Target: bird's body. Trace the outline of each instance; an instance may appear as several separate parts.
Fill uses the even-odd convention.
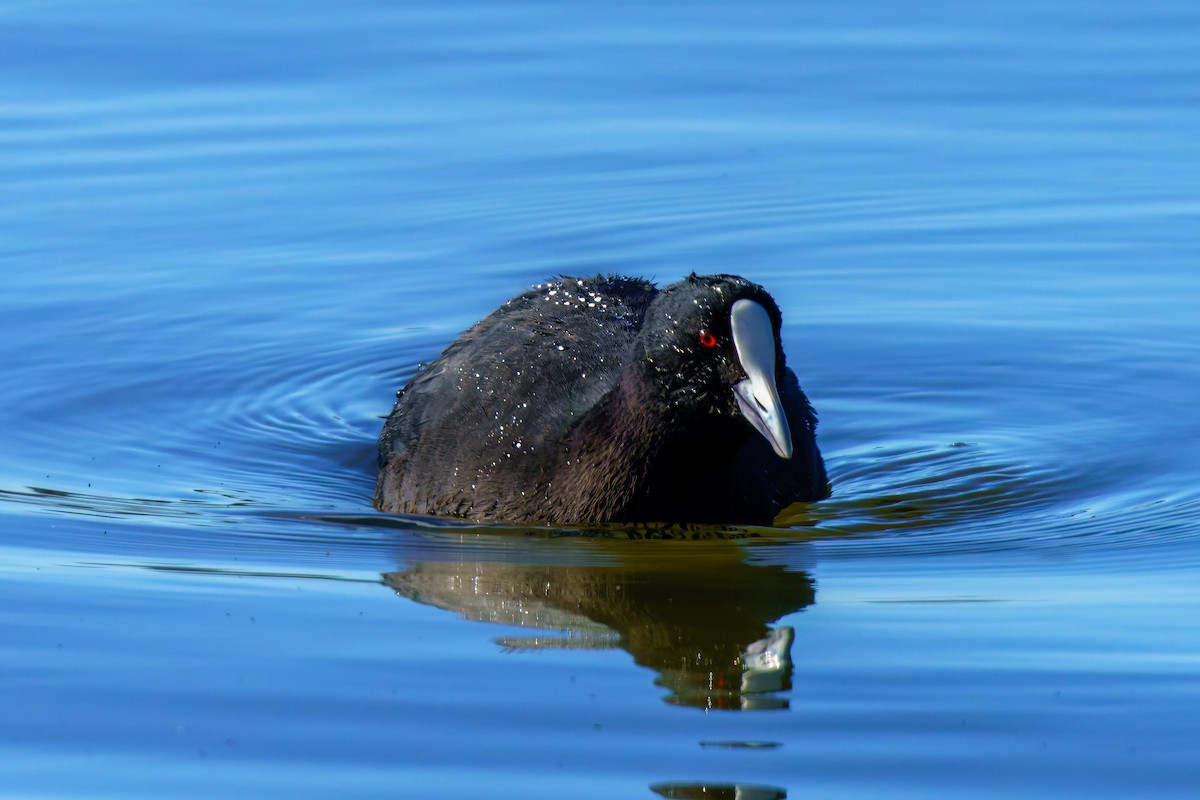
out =
[[[660,290],[645,281],[623,278],[561,278],[513,298],[459,337],[403,389],[380,437],[376,506],[384,511],[513,523],[580,524],[634,521],[769,524],[780,509],[794,502],[820,499],[828,494],[825,470],[814,437],[815,417],[792,372],[784,365],[776,304],[761,287],[734,276],[694,276]]]

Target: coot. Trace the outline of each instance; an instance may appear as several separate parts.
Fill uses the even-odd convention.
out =
[[[815,441],[816,414],[785,361],[780,339],[781,313],[771,296],[761,287],[736,275],[694,275],[661,289],[648,281],[623,277],[557,278],[515,297],[461,335],[404,387],[381,433],[375,506],[383,511],[512,523],[571,524],[630,522],[770,524],[781,509],[797,501],[816,501],[829,494],[824,464]]]

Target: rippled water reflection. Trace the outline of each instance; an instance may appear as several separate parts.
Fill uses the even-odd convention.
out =
[[[1192,796],[1200,693],[1197,405],[1200,399],[1197,70],[1197,11],[1186,2],[817,7],[782,4],[403,4],[165,5],[134,1],[100,9],[76,3],[10,5],[0,11],[0,187],[4,290],[0,295],[0,591],[3,787],[20,797],[406,794],[453,797]],[[546,530],[380,516],[371,509],[375,438],[397,388],[460,331],[516,292],[557,273],[627,272],[670,282],[691,271],[738,271],[770,288],[784,312],[787,356],[818,409],[834,497],[786,511],[774,528]]]
[[[399,596],[456,612],[468,619],[534,629],[534,635],[502,637],[500,644],[516,651],[561,647],[593,649],[621,646],[639,665],[655,671],[658,683],[670,691],[668,701],[703,708],[786,708],[786,700],[771,695],[791,687],[790,652],[793,634],[791,627],[771,628],[769,624],[814,602],[813,582],[804,572],[746,562],[742,550],[730,541],[703,546],[692,541],[655,546],[654,542],[593,540],[587,550],[587,559],[611,562],[603,565],[479,561],[475,541],[467,541],[458,560],[417,562],[407,570],[385,574],[384,580]],[[541,629],[562,634],[537,634]]]

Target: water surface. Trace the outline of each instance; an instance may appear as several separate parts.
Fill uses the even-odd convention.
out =
[[[808,7],[785,3],[348,3],[65,3],[0,6],[0,364],[0,687],[0,783],[20,797],[416,795],[442,797],[1190,797],[1200,776],[1200,525],[1200,366],[1200,113],[1200,12],[1185,2]],[[738,272],[769,287],[784,311],[787,356],[817,408],[835,496],[787,514],[775,528],[706,531],[664,539],[659,530],[615,530],[605,537],[402,519],[372,511],[374,440],[398,388],[460,331],[510,296],[556,273],[622,272],[672,281],[694,270]]]

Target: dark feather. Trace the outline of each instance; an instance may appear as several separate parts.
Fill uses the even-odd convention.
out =
[[[783,506],[828,496],[825,470],[815,442],[815,415],[778,347],[779,310],[764,289],[735,276],[694,276],[660,290],[646,281],[617,277],[558,278],[512,299],[459,337],[403,389],[380,437],[376,506],[384,511],[504,522],[578,524],[631,521],[769,524]],[[792,433],[794,452],[790,461],[779,457],[739,411],[730,386],[744,377],[729,334],[729,308],[740,297],[760,302],[771,316],[777,343],[777,384]],[[699,329],[711,330],[722,345],[706,349],[695,342]]]

